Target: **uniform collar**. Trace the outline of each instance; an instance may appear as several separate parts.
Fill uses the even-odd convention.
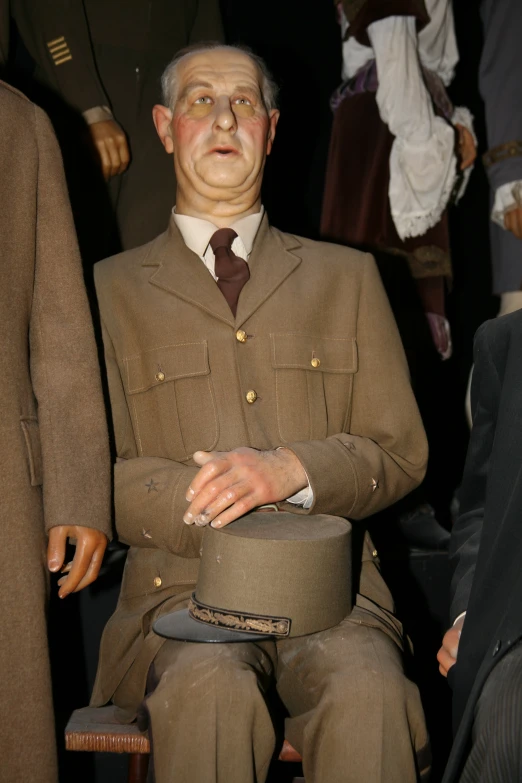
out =
[[[177,213],[174,206],[172,213],[175,222],[187,247],[199,256],[204,256],[212,236],[219,227],[207,220]],[[261,211],[242,218],[231,225],[243,243],[248,257],[251,253],[253,245],[264,215],[264,207],[261,207]]]

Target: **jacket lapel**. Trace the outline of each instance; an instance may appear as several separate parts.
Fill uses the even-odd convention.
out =
[[[235,325],[237,327],[244,323],[274,292],[284,281],[301,263],[301,259],[290,251],[301,247],[300,242],[293,236],[283,234],[269,226],[267,215],[265,214],[256,237],[253,249],[249,259],[250,278],[243,288],[239,297]]]
[[[246,321],[301,263],[301,259],[290,251],[302,246],[295,237],[283,234],[271,228],[265,215],[260,226],[249,261],[250,277],[240,294],[235,322],[228,305],[216,283],[199,257],[187,247],[172,217],[167,232],[152,243],[142,265],[156,268],[149,279],[150,283],[204,310],[216,318],[236,328]]]
[[[204,310],[216,318],[233,326],[234,318],[227,303],[212,276],[199,257],[187,247],[172,217],[167,232],[159,237],[151,246],[148,254],[142,265],[157,267],[149,279],[150,283]]]

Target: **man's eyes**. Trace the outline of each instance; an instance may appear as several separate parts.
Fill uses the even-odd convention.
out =
[[[235,105],[253,105],[254,101],[250,98],[245,96],[241,96],[232,99],[232,103]],[[213,103],[213,97],[206,95],[196,97],[193,102],[196,105],[204,105]]]
[[[245,97],[239,97],[233,100],[233,102],[238,105],[251,105],[253,101],[249,98]]]
[[[194,102],[196,104],[200,104],[198,105],[204,104],[211,103],[212,99],[208,96],[201,96],[197,98],[196,98]]]

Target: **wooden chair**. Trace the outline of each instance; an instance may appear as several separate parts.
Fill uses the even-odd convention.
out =
[[[147,734],[140,731],[136,724],[120,724],[115,717],[115,707],[111,705],[102,708],[88,707],[75,710],[71,716],[65,730],[65,744],[67,750],[90,752],[125,753],[130,755],[128,783],[146,783],[150,748],[149,740]],[[298,752],[285,740],[279,756],[279,761],[292,762],[301,762],[301,758]]]

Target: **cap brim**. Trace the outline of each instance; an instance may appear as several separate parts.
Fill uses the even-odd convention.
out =
[[[188,609],[183,609],[163,615],[153,623],[153,631],[160,636],[180,641],[206,643],[225,643],[256,642],[275,638],[270,635],[235,631],[204,623],[194,619],[189,614]]]

